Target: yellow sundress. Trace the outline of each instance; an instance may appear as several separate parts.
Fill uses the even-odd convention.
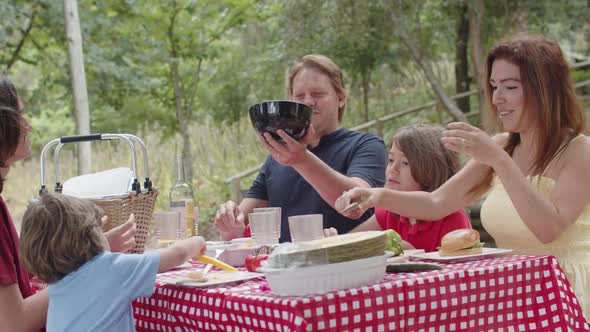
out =
[[[553,242],[545,244],[538,240],[521,219],[510,198],[499,178],[495,177],[492,188],[484,202],[481,208],[481,220],[485,229],[496,241],[497,247],[513,249],[517,254],[536,255],[554,255],[558,260],[576,294],[586,318],[590,318],[590,204],[587,205],[577,220]],[[545,196],[549,195],[556,183],[553,179],[542,176],[536,176],[528,178],[532,186]]]

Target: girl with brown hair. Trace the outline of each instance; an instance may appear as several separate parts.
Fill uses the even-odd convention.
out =
[[[402,215],[413,215],[421,219],[437,219],[451,212],[471,205],[485,193],[489,193],[482,207],[481,216],[483,225],[501,247],[514,249],[518,253],[545,255],[553,255],[557,257],[577,295],[586,316],[590,318],[590,185],[590,138],[584,135],[586,123],[581,107],[577,102],[567,63],[558,44],[542,36],[520,35],[513,39],[499,44],[490,50],[486,60],[488,101],[492,112],[499,120],[503,132],[491,138],[484,131],[465,123],[451,123],[441,139],[448,149],[469,155],[471,159],[459,173],[434,192],[401,192],[384,189],[356,188],[343,194],[336,203],[340,211],[352,201],[360,201],[359,208],[346,214],[352,217],[375,205],[383,206]]]
[[[442,185],[460,169],[460,163],[458,154],[445,148],[441,140],[441,136],[444,130],[442,126],[428,125],[415,125],[398,129],[393,137],[386,170],[386,181],[385,188],[406,192],[419,191],[432,192]],[[391,229],[395,230],[402,238],[404,249],[423,249],[428,252],[435,251],[441,246],[441,239],[445,234],[458,229],[472,229],[469,218],[464,210],[460,209],[436,220],[421,220],[411,216],[398,215],[378,205],[375,205],[375,214],[365,222],[355,228],[350,232]],[[331,229],[323,231],[327,236],[334,235],[335,230]]]

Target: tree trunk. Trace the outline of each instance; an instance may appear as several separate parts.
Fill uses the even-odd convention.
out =
[[[455,70],[455,79],[456,93],[458,94],[469,90],[470,80],[468,70],[468,43],[469,29],[468,8],[466,4],[463,4],[458,8],[459,14],[457,26]],[[469,113],[470,109],[470,98],[468,96],[457,100],[457,104],[463,113]]]
[[[70,72],[73,96],[74,112],[76,123],[77,131],[79,135],[86,135],[90,134],[89,108],[84,65],[82,43],[82,39],[80,30],[77,4],[77,0],[64,0],[64,14],[67,42],[68,40],[68,51],[70,63]],[[78,145],[79,149],[77,158],[79,174],[85,174],[91,172],[91,149],[90,142],[83,142]]]
[[[170,64],[170,65],[174,90],[176,114],[179,128],[182,139],[182,153],[184,157],[185,176],[186,182],[192,185],[193,172],[191,146],[189,128],[190,130],[189,122],[183,109],[183,90],[180,79],[181,80],[178,69],[178,64],[174,58]]]
[[[478,102],[480,114],[480,127],[485,131],[489,133],[495,129],[495,122],[491,117],[487,106],[486,91],[485,64],[481,47],[481,24],[484,13],[485,7],[483,0],[475,0],[471,1],[467,1],[469,4],[469,42],[471,49],[471,55],[477,84],[478,98]]]
[[[170,46],[171,59],[169,63],[174,94],[175,107],[178,124],[182,139],[182,152],[184,156],[185,176],[187,182],[192,185],[194,172],[192,151],[191,148],[190,123],[192,119],[192,115],[195,102],[195,98],[200,80],[200,76],[202,65],[202,58],[199,58],[198,64],[194,74],[194,80],[192,88],[188,94],[186,93],[180,72],[177,47],[174,28],[178,12],[178,10],[173,12],[170,20],[170,24],[168,28],[168,35]]]
[[[415,42],[410,37],[403,27],[402,22],[395,12],[395,8],[392,8],[390,12],[394,28],[393,33],[399,37],[403,43],[410,51],[415,60],[420,66],[422,68],[426,78],[431,85],[435,93],[447,110],[450,115],[457,121],[467,122],[467,118],[450,98],[446,94],[441,84],[436,77],[430,64],[422,56]]]
[[[369,101],[370,79],[370,73],[368,69],[369,68],[363,67],[362,71],[361,71],[363,90],[363,101],[364,121],[367,122],[369,121]]]
[[[193,175],[194,171],[193,164],[192,147],[189,130],[190,126],[183,126],[182,134],[183,142],[183,150],[185,171],[186,181],[193,187],[193,191],[195,189],[193,185]]]
[[[22,35],[6,66],[6,72],[8,73],[19,57],[20,53],[25,42],[29,36],[34,25],[34,22],[37,12],[36,6],[32,12],[26,29],[24,30]]]

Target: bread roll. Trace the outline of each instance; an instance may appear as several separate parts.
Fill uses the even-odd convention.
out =
[[[468,248],[476,244],[480,241],[480,235],[478,231],[471,229],[459,229],[448,233],[444,235],[441,241],[441,251],[449,252],[458,250]]]
[[[465,249],[461,249],[457,250],[449,251],[443,249],[439,249],[439,255],[440,257],[451,256],[460,256],[467,255],[480,254],[484,251],[482,247],[475,247],[477,248]]]

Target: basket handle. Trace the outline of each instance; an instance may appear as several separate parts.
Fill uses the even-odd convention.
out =
[[[135,143],[137,143],[140,145],[142,152],[144,168],[145,181],[144,182],[144,189],[149,190],[147,191],[152,191],[152,183],[149,177],[148,155],[147,150],[147,149],[144,142],[138,137],[134,135],[130,134],[122,134],[125,136],[130,139]]]
[[[141,147],[144,161],[144,169],[146,177],[144,184],[144,188],[151,192],[152,188],[152,184],[149,178],[149,168],[147,162],[147,150],[143,141],[134,135],[126,134],[93,134],[89,135],[67,136],[52,140],[46,144],[42,151],[40,159],[41,169],[41,188],[39,191],[40,194],[47,193],[45,173],[45,156],[52,146],[57,145],[54,152],[54,158],[56,185],[55,189],[57,192],[61,192],[62,187],[60,183],[59,170],[59,153],[63,145],[67,143],[75,143],[89,141],[100,141],[118,139],[125,141],[130,148],[131,152],[133,168],[133,181],[132,188],[138,195],[141,191],[141,187],[137,179],[137,166],[134,142],[138,143]]]
[[[60,143],[68,143],[83,142],[92,141],[103,140],[102,134],[88,134],[90,135],[85,135],[65,136],[59,138]]]

